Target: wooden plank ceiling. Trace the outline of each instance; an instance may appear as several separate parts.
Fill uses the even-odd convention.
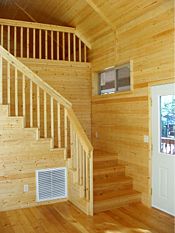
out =
[[[71,26],[76,27],[78,31],[88,39],[91,43],[97,38],[107,33],[112,30],[114,30],[122,25],[131,21],[144,13],[148,10],[150,10],[160,5],[164,1],[171,1],[169,0],[103,0],[34,0],[36,1],[28,0],[0,0],[0,17],[3,18],[32,21],[59,25],[66,26]]]

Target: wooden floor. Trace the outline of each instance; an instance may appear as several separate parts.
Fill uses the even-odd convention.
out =
[[[154,209],[149,209],[138,203],[129,205],[128,206],[96,214],[94,217],[89,217],[82,213],[69,203],[58,203],[58,204],[36,207],[27,209],[15,210],[17,211],[0,212],[0,233],[174,233],[174,218],[164,213],[158,211]]]

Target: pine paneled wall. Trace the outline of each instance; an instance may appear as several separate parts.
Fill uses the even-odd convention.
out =
[[[46,60],[39,60],[31,59],[27,59],[18,59],[26,65],[34,72],[52,87],[71,102],[74,110],[82,125],[89,138],[91,138],[91,65],[88,63],[81,63],[56,61]]]
[[[95,149],[105,151],[116,155],[121,162],[126,164],[126,173],[133,178],[134,185],[134,189],[142,193],[142,201],[147,205],[151,205],[151,138],[149,143],[144,143],[144,135],[151,136],[150,111],[149,86],[162,83],[174,82],[174,45],[173,43],[174,29],[173,19],[174,15],[173,0],[167,1],[163,1],[155,8],[146,11],[141,15],[126,23],[117,28],[116,33],[112,31],[95,41],[92,45],[92,50],[90,56],[90,60],[92,63],[92,71],[95,73],[109,66],[126,63],[131,60],[133,61],[133,90],[129,93],[117,94],[106,96],[94,96],[92,99],[92,132],[93,142]]]

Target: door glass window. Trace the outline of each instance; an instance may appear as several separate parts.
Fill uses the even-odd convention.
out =
[[[160,99],[160,130],[160,152],[167,154],[175,155],[175,95],[169,95],[165,96],[161,96]]]

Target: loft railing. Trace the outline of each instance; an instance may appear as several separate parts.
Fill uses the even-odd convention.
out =
[[[0,19],[0,45],[4,47],[8,51],[16,57],[27,58],[41,59],[62,60],[62,61],[87,62],[87,56],[88,48],[89,44],[86,45],[83,38],[81,40],[79,34],[75,28],[69,27],[64,27],[60,26],[29,22],[10,20],[4,19]]]
[[[73,187],[76,186],[76,192],[69,190],[69,199],[76,205],[88,214],[93,214],[93,148],[82,127],[72,108],[72,104],[60,94],[56,91],[16,58],[1,46],[0,47],[0,104],[8,104],[10,109],[10,116],[24,116],[25,120],[25,127],[37,127],[39,132],[39,136],[45,138],[51,138],[51,148],[65,148],[65,159],[68,160],[68,165],[69,173],[73,174],[69,179],[69,186]]]

